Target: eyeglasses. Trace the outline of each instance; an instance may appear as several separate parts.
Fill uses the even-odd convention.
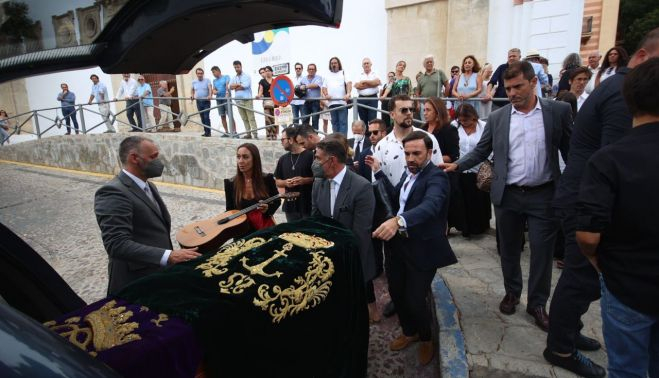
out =
[[[412,107],[403,107],[399,109],[401,113],[405,114],[408,113],[412,113],[414,110],[414,108]]]
[[[300,67],[296,67],[295,70],[302,70],[302,68]]]
[[[458,70],[454,70],[450,72],[453,74],[456,74],[460,72]]]
[[[281,138],[280,141],[282,141],[282,142],[290,139],[288,138]]]
[[[381,130],[376,130],[372,131],[368,131],[365,133],[367,137],[371,136],[372,135],[376,136],[379,135],[380,131]]]

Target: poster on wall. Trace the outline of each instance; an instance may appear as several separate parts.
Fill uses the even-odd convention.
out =
[[[289,28],[280,28],[257,33],[254,34],[254,42],[252,42],[252,53],[254,66],[255,68],[253,73],[254,77],[258,77],[258,71],[260,67],[271,66],[273,69],[273,76],[290,73],[290,33]]]

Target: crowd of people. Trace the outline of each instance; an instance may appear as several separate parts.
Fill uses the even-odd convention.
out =
[[[354,233],[361,262],[370,323],[397,312],[402,332],[390,342],[389,349],[399,351],[419,340],[418,361],[423,365],[432,361],[431,313],[426,299],[436,270],[458,262],[448,239],[453,227],[466,238],[489,230],[492,207],[496,216],[496,233],[505,293],[498,307],[502,315],[515,315],[524,284],[520,260],[528,232],[530,260],[526,311],[540,329],[548,333],[544,359],[584,377],[603,377],[607,372],[579,351],[601,349],[599,342],[582,334],[582,317],[592,302],[602,297],[602,317],[610,377],[659,375],[659,292],[657,226],[653,218],[659,208],[656,198],[659,136],[659,28],[647,35],[631,58],[620,46],[610,49],[603,58],[593,51],[584,67],[578,54],[568,54],[556,84],[547,71],[547,60],[530,50],[523,61],[520,49],[509,49],[507,62],[496,67],[480,64],[472,54],[450,69],[450,78],[434,67],[433,56],[426,57],[414,81],[404,74],[407,62],[399,61],[383,86],[368,57],[361,62],[364,70],[354,84],[359,102],[367,106],[358,110],[360,119],[351,124],[352,138],[348,139],[347,108],[353,85],[343,72],[340,58],[330,58],[328,76],[320,78],[314,65],[295,64],[296,98],[291,105],[300,125],[283,128],[280,139],[277,127],[269,123],[268,139],[279,139],[284,150],[273,173],[263,172],[258,146],[246,142],[236,149],[236,175],[225,181],[227,211],[260,204],[249,218],[252,231],[271,226],[280,202],[260,203],[280,191],[300,193],[297,200],[284,203],[283,210],[289,223],[312,216],[332,217]],[[133,135],[122,142],[119,153],[124,168],[118,177],[96,193],[96,214],[111,261],[136,260],[148,267],[144,272],[199,256],[195,250],[171,248],[167,208],[148,178],[159,176],[163,170],[154,141]],[[223,79],[218,67],[212,69],[216,81],[205,79],[203,69],[197,69],[191,96],[200,111],[208,109],[214,93],[220,106],[232,90],[251,139],[256,137],[250,77],[242,71],[241,62],[234,61],[236,76]],[[156,236],[132,231],[155,219],[117,219],[113,208],[131,209],[129,193],[134,182],[138,193],[156,206],[161,232]],[[392,303],[377,305],[372,281],[385,272]],[[547,314],[546,305],[551,295],[552,260],[559,248],[563,256],[562,271]],[[318,114],[326,99],[334,132],[321,137]],[[257,97],[269,100],[273,69],[264,66]],[[110,270],[110,294],[137,278]],[[119,93],[135,97],[149,96],[126,76]],[[491,167],[489,194],[479,188],[481,167]],[[59,100],[68,107],[76,97],[63,84]],[[390,114],[377,117],[378,97],[391,97],[380,104]],[[116,228],[118,222],[133,222],[135,227]],[[414,113],[424,120],[420,128],[414,126]],[[210,127],[208,116],[201,120]]]

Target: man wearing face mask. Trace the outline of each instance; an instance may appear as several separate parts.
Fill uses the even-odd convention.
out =
[[[156,271],[165,266],[187,261],[200,256],[195,249],[173,249],[170,237],[171,219],[166,206],[159,194],[157,188],[147,179],[161,176],[164,168],[162,161],[158,158],[159,152],[158,148],[152,140],[137,135],[124,139],[120,144],[119,157],[123,167],[122,171],[113,179],[98,190],[95,195],[95,212],[104,245],[109,257],[109,274],[108,295],[116,294],[129,283]]]
[[[390,350],[397,351],[404,349],[417,340],[421,341],[417,352],[419,363],[426,366],[434,356],[433,350],[431,328],[432,315],[425,299],[437,269],[456,263],[456,258],[447,240],[445,231],[447,222],[449,190],[450,186],[447,175],[431,162],[433,143],[430,135],[422,131],[413,131],[402,140],[407,170],[399,179],[395,187],[387,180],[383,170],[378,170],[375,174],[376,179],[382,180],[385,188],[392,201],[393,211],[396,215],[382,223],[373,231],[372,236],[386,241],[390,251],[387,257],[388,262],[386,272],[389,283],[389,291],[399,317],[402,333],[390,343]]]
[[[366,127],[365,122],[361,120],[355,120],[352,124],[351,129],[352,127],[353,138],[348,139],[349,146],[353,149],[354,153],[354,169],[357,170],[359,166],[358,161],[360,156],[363,151],[369,148],[371,144],[369,139],[365,137]]]

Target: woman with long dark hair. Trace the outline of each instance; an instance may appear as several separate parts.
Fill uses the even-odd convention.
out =
[[[244,209],[270,197],[274,196],[278,194],[273,173],[263,174],[260,155],[258,148],[253,143],[244,143],[239,146],[236,151],[237,165],[237,170],[236,174],[233,178],[224,180],[224,186],[226,198],[226,210],[239,210]],[[273,215],[280,206],[281,202],[278,198],[268,204],[259,204],[256,210],[251,211],[247,215],[252,231],[268,227],[274,225]]]
[[[265,126],[271,126],[266,128],[266,140],[277,140],[278,134],[278,126],[274,124],[274,104],[271,93],[271,86],[273,79],[273,69],[269,66],[263,67],[263,79],[259,81],[259,85],[257,98],[263,98],[263,105],[265,116]]]
[[[489,193],[479,190],[476,185],[476,176],[481,164],[461,173],[458,180],[459,192],[461,193],[459,206],[463,212],[464,224],[461,230],[464,237],[485,232],[489,227],[491,215],[491,206]],[[457,108],[456,114],[458,126],[459,144],[460,154],[465,155],[472,151],[478,143],[484,131],[485,123],[479,119],[478,114],[471,104],[464,104]]]
[[[624,48],[619,46],[615,46],[607,51],[601,66],[599,70],[595,79],[595,88],[603,81],[616,73],[618,69],[622,67],[626,67],[629,60],[629,56],[627,52]]]

